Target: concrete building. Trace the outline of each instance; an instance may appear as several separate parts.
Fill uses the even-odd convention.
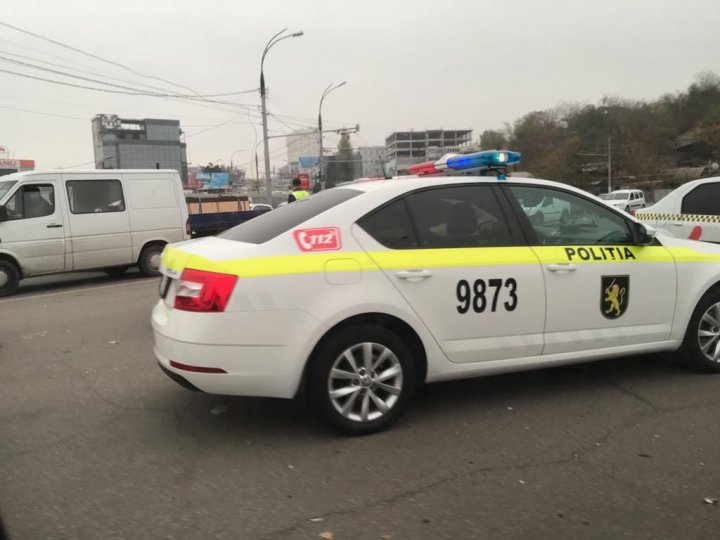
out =
[[[181,139],[180,121],[159,119],[125,119],[112,115],[96,115],[92,120],[93,139],[96,168],[133,169],[174,169],[179,172],[184,184],[188,182],[187,168],[186,145]]]
[[[362,164],[361,165],[361,177],[385,177],[386,148],[382,146],[373,146],[371,147],[362,147],[358,148]]]
[[[463,151],[471,144],[472,130],[429,130],[425,131],[411,131],[395,132],[386,138],[387,168],[389,174],[405,174],[411,165],[432,159],[436,159],[446,153]]]
[[[287,156],[288,163],[291,164],[299,161],[301,157],[313,157],[317,158],[319,154],[319,145],[317,129],[313,130],[307,128],[305,129],[297,130],[291,133],[286,136]]]

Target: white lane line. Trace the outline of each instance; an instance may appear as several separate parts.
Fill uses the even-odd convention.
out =
[[[74,294],[103,289],[115,288],[130,285],[135,285],[143,283],[155,283],[155,280],[141,279],[140,280],[128,281],[116,284],[84,288],[85,289],[75,289],[51,293],[33,295],[23,296],[2,300],[0,300],[0,304],[20,301],[25,300],[50,297],[70,294]]]

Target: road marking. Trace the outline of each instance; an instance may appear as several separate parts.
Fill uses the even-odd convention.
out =
[[[63,295],[80,293],[103,289],[115,288],[130,285],[134,285],[144,283],[154,283],[154,280],[142,279],[109,285],[102,285],[94,287],[89,287],[82,289],[75,289],[51,293],[23,296],[1,300],[0,299],[0,304],[20,301],[29,299],[44,298]]]

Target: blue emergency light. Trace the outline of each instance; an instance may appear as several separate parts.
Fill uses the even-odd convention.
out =
[[[439,160],[431,162],[426,162],[411,166],[408,171],[412,174],[423,175],[438,174],[448,170],[457,171],[474,169],[485,170],[502,170],[511,165],[518,164],[522,155],[518,152],[503,150],[495,150],[493,151],[483,151],[470,154],[460,155],[450,155],[444,156]]]

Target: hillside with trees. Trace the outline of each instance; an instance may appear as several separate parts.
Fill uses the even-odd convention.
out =
[[[597,193],[605,191],[608,168],[608,147],[610,149],[613,186],[656,187],[672,187],[697,177],[718,175],[717,164],[720,159],[720,77],[708,71],[699,75],[685,91],[665,95],[654,101],[633,101],[606,96],[599,104],[565,104],[549,110],[529,112],[502,130],[485,130],[479,138],[482,149],[509,148],[523,153],[522,168],[535,176],[562,181]]]

